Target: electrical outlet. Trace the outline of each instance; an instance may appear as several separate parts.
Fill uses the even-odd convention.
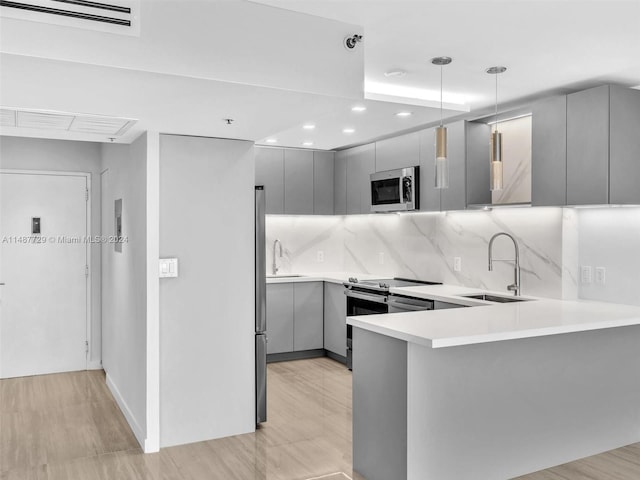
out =
[[[591,284],[592,282],[592,267],[590,266],[582,266],[581,269],[581,283],[584,284]]]
[[[606,282],[606,268],[604,267],[596,267],[595,270],[595,281],[597,284],[604,285]]]
[[[380,266],[384,264],[385,257],[384,252],[379,252],[378,258]]]
[[[322,251],[317,251],[317,262],[319,263],[323,263],[324,261],[324,252]]]
[[[461,271],[461,257],[454,257],[454,260],[453,265],[454,271],[459,272]]]

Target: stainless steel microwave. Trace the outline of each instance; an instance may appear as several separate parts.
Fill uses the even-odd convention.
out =
[[[371,212],[379,212],[410,211],[419,209],[419,166],[378,172],[370,174],[371,194]]]

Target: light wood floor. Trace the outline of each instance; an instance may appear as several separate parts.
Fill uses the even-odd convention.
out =
[[[345,367],[327,358],[272,364],[268,365],[268,383],[269,421],[255,433],[164,449],[159,453],[144,456],[105,384],[103,372],[79,372],[4,380],[0,380],[0,480],[304,480],[314,478],[325,480],[364,480],[352,472],[351,441],[351,375]],[[519,480],[640,480],[640,443],[620,449],[519,478]]]

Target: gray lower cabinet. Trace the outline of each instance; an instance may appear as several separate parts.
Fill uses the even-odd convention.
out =
[[[538,102],[532,108],[532,206],[554,206],[566,204],[567,167],[567,96],[558,96]]]
[[[323,349],[323,282],[294,283],[294,325],[293,329],[294,333],[293,345],[294,351],[300,351],[316,349]]]
[[[294,304],[293,300],[294,290],[294,283],[283,283],[281,284],[268,284],[266,290],[267,340],[267,354],[290,352],[294,351]]]
[[[334,152],[329,152],[313,151],[313,180],[314,184],[313,189],[313,213],[317,215],[334,215]]]
[[[336,284],[325,282],[324,293],[324,348],[333,353],[346,358],[346,297],[344,294],[344,286],[340,284]]]
[[[376,158],[375,153],[375,142],[350,149],[348,152],[346,174],[346,183],[347,187],[346,198],[346,210],[347,214],[366,214],[371,213],[370,173],[375,173]]]
[[[323,348],[323,282],[301,282],[299,283],[290,283],[268,284],[266,297],[267,311],[267,354],[285,353]]]
[[[284,213],[302,215],[314,213],[314,152],[306,150],[284,149]]]
[[[266,214],[284,214],[284,149],[256,147],[255,152],[256,171],[255,176],[256,185],[264,185],[266,198]]]

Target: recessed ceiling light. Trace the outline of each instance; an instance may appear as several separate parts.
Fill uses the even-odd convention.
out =
[[[357,112],[361,112],[366,111],[366,107],[364,106],[359,106],[361,105],[352,107],[352,111]]]
[[[305,124],[304,126],[303,124],[303,129],[310,130],[312,130],[316,128],[317,127],[313,124]]]
[[[395,69],[397,70],[391,70],[384,72],[384,76],[387,77],[402,77],[406,75],[406,71],[399,69]]]
[[[309,141],[306,141],[301,144],[304,146],[308,146],[306,147],[313,146],[313,142]]]
[[[275,138],[268,138],[267,140],[266,138],[266,143],[277,143],[278,140]]]
[[[351,128],[344,128],[343,131],[343,133],[347,134],[351,134],[355,132],[355,129]]]
[[[403,111],[395,114],[396,116],[401,117],[407,117],[412,115],[412,112],[407,111]]]

